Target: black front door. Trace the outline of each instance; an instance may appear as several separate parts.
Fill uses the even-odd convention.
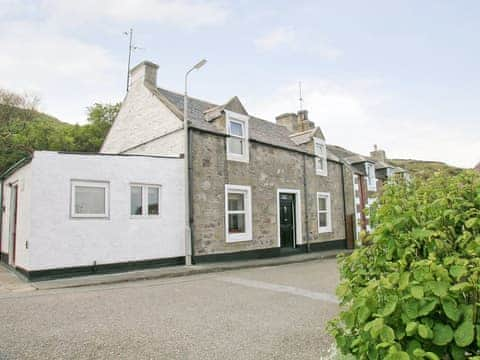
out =
[[[293,248],[295,243],[295,195],[293,194],[280,193],[280,210],[279,208],[280,216],[280,244],[282,248]]]

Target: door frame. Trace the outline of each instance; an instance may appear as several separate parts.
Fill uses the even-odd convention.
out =
[[[16,247],[18,227],[18,215],[19,191],[18,182],[13,182],[15,183],[10,184],[10,193],[9,216],[8,223],[9,227],[8,234],[8,261],[9,265],[15,266],[16,260]],[[15,201],[13,201],[13,194],[15,194]]]
[[[280,249],[281,245],[281,241],[280,220],[280,194],[283,193],[291,194],[295,195],[295,211],[294,228],[295,228],[294,235],[294,248],[298,245],[303,243],[302,233],[301,210],[301,191],[298,189],[289,189],[279,188],[276,193],[277,205],[277,244]]]

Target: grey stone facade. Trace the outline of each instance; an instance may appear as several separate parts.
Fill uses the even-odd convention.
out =
[[[344,192],[342,188],[342,165],[328,160],[328,177],[315,175],[314,156],[251,141],[249,142],[250,160],[246,163],[226,160],[226,137],[197,130],[192,130],[191,152],[192,156],[192,231],[194,235],[194,255],[201,255],[271,248],[278,247],[277,189],[295,189],[301,192],[301,219],[302,235],[301,244],[307,244],[307,221],[309,241],[313,243],[345,239]],[[226,242],[225,220],[225,184],[252,186],[252,205],[253,239],[249,241],[230,243]],[[317,192],[327,192],[331,194],[332,222],[332,233],[318,233],[316,196]],[[304,178],[306,183],[306,203]],[[353,211],[353,206],[348,209]]]

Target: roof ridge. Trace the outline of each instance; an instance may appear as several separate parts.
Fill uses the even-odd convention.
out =
[[[211,105],[214,107],[222,106],[223,105],[216,104],[209,101],[204,100],[199,98],[188,95],[188,98],[191,99],[199,101],[209,105]],[[184,94],[183,94],[179,92],[160,87],[157,86],[157,89],[161,91],[166,91],[179,96],[184,97]]]

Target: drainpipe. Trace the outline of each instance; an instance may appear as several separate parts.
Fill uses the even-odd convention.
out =
[[[188,133],[188,144],[189,142],[188,151],[189,151],[188,158],[188,170],[189,174],[188,178],[189,184],[189,193],[188,191],[189,203],[188,215],[189,219],[189,228],[192,229],[193,221],[193,181],[193,176],[192,145],[193,134],[191,130]],[[194,245],[194,233],[192,230],[190,233],[190,237],[191,245],[190,243],[191,256],[191,260],[194,264],[194,256],[195,252]]]
[[[310,245],[309,224],[309,219],[308,204],[307,185],[307,181],[306,176],[307,178],[306,165],[306,156],[304,153],[303,157],[304,167],[304,174],[303,178],[304,182],[304,193],[305,213],[306,233],[306,252],[309,253],[310,251]]]
[[[346,209],[345,187],[344,170],[344,164],[342,164],[341,167],[341,180],[342,188],[343,208],[344,217],[345,235],[345,246],[347,249],[348,245],[347,241],[348,233],[347,235],[348,226],[347,222],[348,222],[347,218]]]

